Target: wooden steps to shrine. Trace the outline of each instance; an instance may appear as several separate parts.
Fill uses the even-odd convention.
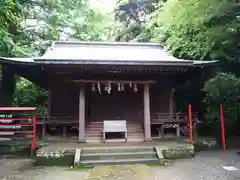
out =
[[[85,130],[86,136],[86,141],[89,142],[98,142],[102,141],[103,137],[103,122],[89,122],[86,126],[86,132]],[[140,126],[142,125],[135,122],[127,122],[127,137],[128,141],[143,141],[144,137],[144,133],[142,127]],[[107,142],[114,142],[112,141],[120,142],[124,141],[124,138],[121,139],[117,138],[118,139],[110,138],[112,139],[107,139],[106,143]]]

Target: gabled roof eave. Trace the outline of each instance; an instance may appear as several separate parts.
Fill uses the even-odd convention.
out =
[[[34,59],[34,62],[37,64],[43,64],[70,65],[144,65],[149,66],[147,65],[166,66],[193,66],[193,61],[188,60],[186,61],[182,60],[176,61],[167,61],[169,60],[163,61],[144,61],[136,60],[138,61],[118,60],[80,60],[82,59],[77,60],[61,59],[62,60],[56,59]]]
[[[33,58],[23,58],[7,57],[0,57],[0,63],[15,64],[22,64],[29,65],[33,65],[35,64]]]

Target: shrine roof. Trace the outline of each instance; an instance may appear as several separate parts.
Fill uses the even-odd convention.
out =
[[[10,63],[45,64],[72,64],[70,65],[78,64],[82,64],[89,65],[93,64],[116,65],[146,65],[181,66],[188,66],[201,65],[214,63],[217,61],[203,61],[185,60],[176,58],[166,52],[164,48],[160,45],[156,43],[149,43],[127,42],[104,42],[70,41],[55,41],[47,50],[41,57],[25,58],[1,58],[1,61]]]

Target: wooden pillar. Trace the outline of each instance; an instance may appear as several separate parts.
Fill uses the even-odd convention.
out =
[[[42,137],[43,139],[46,135],[47,127],[47,123],[48,122],[51,117],[51,95],[52,91],[51,93],[51,88],[49,88],[48,91],[47,107],[47,110],[45,106],[45,109],[42,127]],[[46,123],[45,121],[46,121],[47,121]]]
[[[149,88],[149,84],[144,84],[144,129],[145,137],[145,141],[150,140],[151,140],[151,134],[150,125],[151,127],[150,118],[150,103]]]
[[[48,94],[47,107],[47,117],[51,117],[51,104],[52,106],[51,101],[52,93],[50,88],[49,87]]]
[[[85,93],[84,86],[82,86],[80,87],[79,98],[79,133],[78,142],[85,142]]]
[[[42,129],[42,137],[43,139],[46,135],[46,132],[47,126],[44,122],[43,120]]]
[[[65,139],[67,135],[67,125],[63,125],[62,130],[63,130],[62,134],[63,132],[62,136],[64,140]]]
[[[173,116],[173,90],[174,89],[170,88],[169,97],[169,110],[170,116]]]

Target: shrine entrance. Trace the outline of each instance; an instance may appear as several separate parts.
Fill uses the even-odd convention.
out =
[[[93,82],[85,83],[85,88],[86,120],[86,132],[85,136],[87,140],[92,139],[105,139],[106,141],[111,140],[124,140],[127,138],[141,140],[141,142],[144,138],[144,85],[145,81],[138,81],[138,83],[135,81],[124,81],[110,80],[106,82],[106,81]],[[109,126],[113,125],[108,129],[105,134],[103,130],[105,121],[109,122]],[[125,125],[118,128],[117,130],[113,127],[120,121],[124,121]],[[105,137],[102,137],[104,133]]]
[[[138,121],[142,118],[143,104],[143,85],[135,85],[134,84],[135,88],[128,85],[123,85],[119,88],[117,84],[111,84],[111,90],[108,89],[108,87],[102,85],[101,88],[102,89],[94,88],[93,89],[94,85],[88,86],[86,87],[87,95],[86,93],[87,116],[88,121],[94,121],[115,120]]]

